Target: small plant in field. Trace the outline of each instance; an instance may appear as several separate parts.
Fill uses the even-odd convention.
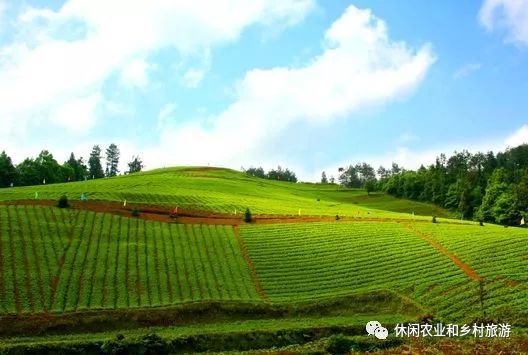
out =
[[[131,215],[134,217],[139,217],[140,213],[138,207],[137,209],[136,207],[132,210]]]
[[[339,335],[335,335],[329,338],[328,344],[326,349],[328,353],[333,354],[346,354],[350,352],[351,346],[351,342],[346,338],[342,335],[340,333]]]
[[[418,318],[418,322],[424,324],[432,324],[436,322],[434,315],[430,314],[423,314],[425,315],[420,315]]]
[[[433,216],[432,219],[432,223],[437,223],[436,216]]]
[[[251,223],[252,221],[252,216],[251,212],[249,208],[246,208],[246,210],[244,214],[244,221],[247,223]]]
[[[68,199],[66,195],[62,195],[59,199],[57,205],[57,207],[62,208],[69,208],[69,204]]]
[[[126,354],[128,353],[127,349],[127,345],[124,342],[125,337],[121,334],[118,334],[115,339],[110,339],[105,341],[101,346],[101,350],[103,353],[110,354]]]

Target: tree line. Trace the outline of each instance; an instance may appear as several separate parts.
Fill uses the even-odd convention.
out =
[[[105,163],[104,169],[102,163],[102,151],[99,145],[94,145],[87,161],[81,157],[77,159],[73,153],[71,153],[69,159],[61,164],[57,161],[49,151],[44,150],[35,158],[26,158],[19,165],[14,165],[11,158],[3,151],[0,155],[0,187],[24,186],[85,180],[116,176],[120,172],[118,168],[120,153],[119,149],[116,145],[111,143],[106,150]],[[124,174],[142,171],[143,163],[139,157],[135,156],[128,164],[129,168]]]
[[[254,168],[253,166],[246,170],[242,169],[248,175],[267,179],[283,181],[292,182],[296,182],[298,181],[295,173],[287,168],[285,169],[278,165],[277,169],[271,169],[266,173],[262,167]]]
[[[390,169],[380,166],[375,173],[373,166],[366,163],[351,165],[346,168],[339,168],[339,184],[348,187],[361,187],[369,191],[382,191],[397,197],[432,203],[459,213],[461,218],[492,222],[507,225],[518,225],[522,218],[528,218],[528,143],[496,154],[492,152],[473,154],[465,150],[456,152],[448,158],[444,153],[438,156],[433,164],[426,167],[422,164],[418,170],[407,170],[394,163]],[[320,182],[326,182],[325,172]]]

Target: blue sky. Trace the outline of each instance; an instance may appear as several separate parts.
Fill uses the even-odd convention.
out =
[[[123,0],[105,1],[0,1],[0,147],[18,161],[48,148],[59,160],[65,160],[71,151],[86,158],[93,144],[117,143],[122,153],[122,170],[133,155],[141,155],[147,168],[186,164],[226,166],[236,168],[261,165],[267,168],[280,164],[292,168],[305,180],[318,179],[322,170],[335,175],[337,167],[361,161],[387,165],[394,161],[410,169],[432,161],[438,153],[464,149],[497,151],[528,141],[528,2],[518,0],[448,1],[427,2],[418,0],[395,1],[237,0],[206,1],[198,3],[166,1],[128,2]]]

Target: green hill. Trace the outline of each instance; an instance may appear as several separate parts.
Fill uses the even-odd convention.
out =
[[[516,327],[527,327],[528,277],[526,266],[528,230],[439,219],[439,223],[431,224],[429,206],[356,190],[341,189],[334,185],[296,184],[258,179],[227,169],[191,168],[173,168],[114,178],[65,184],[6,189],[0,191],[0,294],[0,348],[26,350],[53,341],[55,352],[70,344],[97,352],[102,342],[122,332],[142,343],[141,335],[151,330],[171,340],[174,349],[252,349],[250,344],[271,347],[307,342],[339,332],[361,336],[365,319],[385,319],[388,325],[406,321],[416,321],[424,315],[447,322],[470,322],[483,318],[509,322]],[[55,199],[65,193],[73,199],[83,193],[104,205],[111,201],[123,201],[166,207],[177,205],[185,209],[220,214],[250,207],[254,213],[275,215],[272,224],[244,223],[241,216],[227,220],[215,216],[203,217],[200,224],[158,219],[141,211],[139,218],[124,210],[101,213],[77,208],[62,209],[37,204],[33,199],[36,190],[40,199]],[[299,218],[284,224],[281,215],[297,215],[300,207],[303,215],[348,216],[352,218],[321,222]],[[428,216],[412,218],[405,207]],[[23,339],[8,335],[47,335]],[[48,334],[80,334],[51,338]]]
[[[115,201],[158,205],[177,206],[187,209],[229,214],[240,213],[249,207],[254,214],[299,215],[299,208],[302,215],[353,216],[371,214],[375,216],[395,216],[392,212],[404,213],[408,217],[414,211],[417,215],[445,217],[452,217],[452,214],[433,205],[407,200],[399,200],[383,194],[373,194],[368,196],[364,190],[352,189],[341,189],[337,185],[327,184],[292,183],[256,178],[243,173],[228,169],[203,167],[181,167],[156,170],[106,179],[100,179],[69,183],[0,189],[0,201],[34,199],[37,192],[39,199],[57,200],[64,193],[72,200],[78,200],[83,193],[91,200]]]

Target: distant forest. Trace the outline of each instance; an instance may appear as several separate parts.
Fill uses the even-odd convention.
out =
[[[253,166],[246,170],[242,169],[246,174],[257,177],[262,178],[290,182],[297,182],[297,178],[295,173],[287,168],[285,169],[278,165],[277,169],[271,169],[266,173],[262,167],[254,168]]]
[[[435,163],[426,167],[422,165],[417,171],[406,170],[393,163],[390,169],[380,166],[376,172],[371,165],[364,163],[339,169],[339,183],[344,186],[365,188],[369,191],[382,191],[394,196],[419,201],[430,202],[442,207],[459,212],[461,218],[492,222],[507,225],[519,225],[522,218],[528,218],[528,143],[496,154],[492,152],[471,154],[467,151],[456,152],[448,158],[443,154],[436,158]],[[326,182],[326,175],[323,171],[322,182]]]
[[[70,158],[61,165],[48,150],[44,150],[35,158],[27,158],[19,164],[15,166],[4,150],[0,155],[0,187],[24,186],[55,183],[87,180],[114,176],[119,174],[118,166],[120,157],[120,152],[118,148],[115,144],[110,144],[106,151],[106,165],[104,169],[101,162],[102,158],[102,153],[101,149],[97,144],[93,148],[86,163],[81,156],[78,160],[72,152]],[[138,172],[144,167],[139,157],[133,157],[131,162],[128,163],[129,170],[124,174]]]

